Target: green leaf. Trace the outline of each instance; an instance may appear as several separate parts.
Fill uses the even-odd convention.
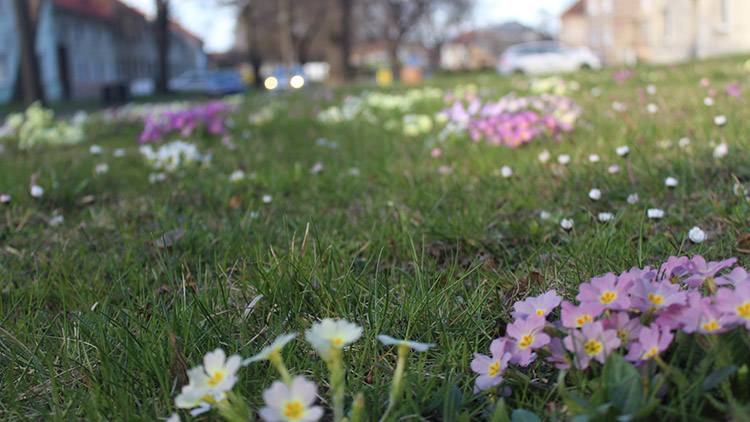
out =
[[[541,422],[541,419],[534,413],[530,411],[522,409],[517,409],[512,412],[511,418],[511,422]]]
[[[702,390],[705,392],[712,390],[720,384],[740,368],[736,365],[730,365],[718,369],[713,372],[707,376],[703,382],[702,386]]]
[[[510,422],[510,420],[504,398],[500,398],[496,403],[494,411],[491,418],[491,422]]]
[[[444,400],[443,409],[443,420],[456,420],[457,418],[458,412],[462,405],[463,395],[461,391],[457,386],[453,385],[445,396]]]
[[[610,398],[615,406],[625,415],[632,415],[638,412],[642,406],[641,403],[643,399],[644,388],[640,376],[633,376],[624,380],[618,387],[614,388],[610,394]]]

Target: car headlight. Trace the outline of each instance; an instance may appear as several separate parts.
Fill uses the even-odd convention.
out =
[[[279,84],[278,79],[272,76],[265,79],[264,84],[265,88],[269,90],[273,90],[277,88]]]
[[[298,89],[304,86],[305,81],[303,77],[300,75],[294,75],[290,80],[290,86],[295,89]]]

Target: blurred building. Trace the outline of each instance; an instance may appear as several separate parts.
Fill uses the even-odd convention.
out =
[[[750,52],[750,0],[580,0],[561,16],[561,29],[560,38],[564,42],[576,45],[581,42],[580,34],[586,31],[588,35],[585,44],[602,55],[606,62],[633,64],[637,62],[669,63],[696,58],[705,58]]]
[[[542,40],[546,37],[537,31],[517,22],[509,22],[501,25],[470,31],[459,35],[442,46],[440,55],[441,67],[448,70],[474,70],[495,67],[500,56],[508,47],[515,44]]]
[[[74,99],[98,98],[105,86],[122,85],[133,87],[136,93],[145,94],[152,90],[158,70],[158,58],[152,23],[142,14],[117,0],[30,0],[33,21],[36,28],[36,46],[45,98],[51,101]],[[0,39],[5,40],[0,46],[0,103],[10,102],[16,93],[20,54],[12,0],[0,0]],[[208,65],[202,41],[175,23],[170,23],[170,78],[189,70],[203,70]]]

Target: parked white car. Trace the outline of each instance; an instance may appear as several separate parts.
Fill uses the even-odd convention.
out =
[[[601,59],[594,53],[585,47],[575,48],[564,47],[555,42],[543,41],[513,45],[501,55],[497,68],[498,72],[502,74],[522,73],[527,74],[559,73],[568,72],[584,69],[600,69],[602,65]]]

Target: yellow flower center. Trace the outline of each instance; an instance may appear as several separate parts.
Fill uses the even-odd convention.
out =
[[[744,319],[750,319],[750,301],[748,301],[737,307],[736,311],[739,316]]]
[[[339,346],[343,343],[343,339],[341,337],[337,337],[333,339],[332,338],[331,343],[335,346]]]
[[[586,322],[592,322],[593,320],[593,318],[589,315],[583,314],[585,315],[583,315],[576,319],[576,323],[578,328],[582,327],[582,325]]]
[[[628,334],[624,331],[620,330],[617,330],[617,337],[622,341],[620,342],[624,343],[626,342],[628,338]]]
[[[284,407],[283,415],[287,418],[293,420],[301,418],[304,414],[304,408],[302,404],[299,400],[287,401]]]
[[[537,316],[543,316],[545,314],[546,310],[544,309],[537,309],[536,312]]]
[[[600,298],[599,298],[602,303],[607,304],[611,303],[613,301],[617,298],[617,293],[615,292],[609,291],[605,291]]]
[[[495,361],[492,365],[489,366],[490,372],[489,371],[489,376],[494,377],[497,375],[500,368],[500,363],[499,361]]]
[[[534,340],[534,336],[531,334],[522,337],[522,341],[518,344],[522,349],[526,349],[527,348],[532,344]]]
[[[207,381],[208,384],[213,387],[215,386],[224,379],[226,374],[220,371],[215,371]]]
[[[593,339],[592,339],[584,343],[583,347],[585,352],[589,355],[596,355],[600,353],[603,347],[602,343]]]
[[[648,298],[651,303],[655,305],[662,305],[663,301],[663,297],[659,295],[656,295],[650,292]]]
[[[653,357],[659,353],[657,352],[659,352],[657,347],[652,347],[648,352],[644,353],[643,358],[645,359],[649,359]]]
[[[721,327],[719,323],[715,320],[714,320],[709,323],[704,324],[701,326],[703,330],[708,331],[712,331],[717,330]]]

